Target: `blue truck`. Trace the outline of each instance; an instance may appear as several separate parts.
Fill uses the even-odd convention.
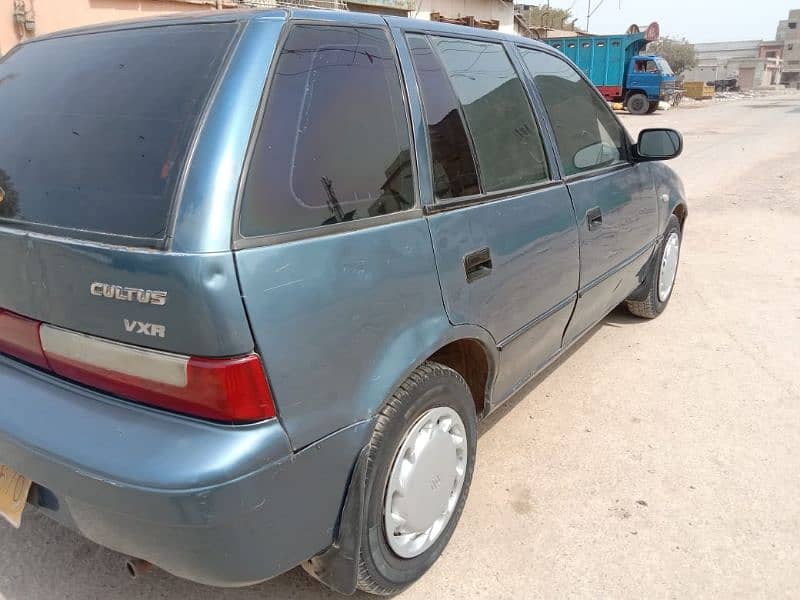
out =
[[[650,114],[657,110],[659,101],[672,102],[676,94],[676,78],[667,61],[659,56],[643,54],[648,44],[659,37],[658,23],[653,23],[643,31],[632,25],[624,35],[599,36],[593,35],[570,37],[548,38],[543,41],[564,54],[580,67],[607,100],[611,102],[621,102],[631,114]]]

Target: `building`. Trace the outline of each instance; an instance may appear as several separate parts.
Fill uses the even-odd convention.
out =
[[[748,40],[748,41],[702,43],[694,44],[697,60],[697,66],[684,74],[684,82],[711,82],[735,79],[740,89],[744,91],[773,86],[780,83],[783,66],[783,43],[775,41]]]
[[[4,54],[19,42],[35,36],[73,27],[191,10],[209,9],[221,5],[234,6],[233,2],[227,0],[223,3],[216,0],[104,0],[100,3],[96,0],[1,0],[0,5],[0,55]]]
[[[513,0],[258,0],[0,0],[0,56],[22,41],[35,36],[73,27],[186,11],[245,7],[274,7],[280,5],[306,6],[340,9],[454,22],[519,34],[528,37],[536,37],[536,33],[515,17]]]
[[[783,43],[783,48],[784,66],[782,79],[782,83],[800,87],[800,9],[794,9],[789,12],[788,19],[780,21],[778,27],[776,35],[776,40]]]

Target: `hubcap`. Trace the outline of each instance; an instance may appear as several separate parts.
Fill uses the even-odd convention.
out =
[[[384,503],[384,522],[387,541],[391,549],[401,558],[412,558],[425,552],[439,537],[451,518],[459,499],[466,474],[468,450],[466,434],[462,418],[450,407],[437,407],[426,412],[409,428],[396,455],[390,471]]]
[[[662,258],[658,284],[658,294],[660,302],[665,302],[669,296],[673,287],[676,275],[678,263],[680,246],[680,239],[678,233],[673,231],[668,237],[665,246]]]

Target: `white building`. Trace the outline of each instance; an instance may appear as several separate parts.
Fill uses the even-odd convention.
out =
[[[720,80],[736,79],[741,90],[747,90],[772,86],[780,83],[780,76],[783,65],[781,53],[774,50],[776,46],[774,42],[764,42],[760,40],[750,40],[746,41],[703,43],[694,44],[697,60],[697,66],[684,74],[684,81],[693,81],[712,82]]]

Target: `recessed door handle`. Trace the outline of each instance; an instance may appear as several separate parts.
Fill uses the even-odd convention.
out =
[[[476,280],[489,275],[492,269],[492,260],[489,248],[484,248],[466,255],[464,259],[464,265],[467,283],[471,283]]]
[[[591,231],[598,228],[602,226],[602,213],[600,207],[593,207],[586,212],[587,218],[588,229]]]

